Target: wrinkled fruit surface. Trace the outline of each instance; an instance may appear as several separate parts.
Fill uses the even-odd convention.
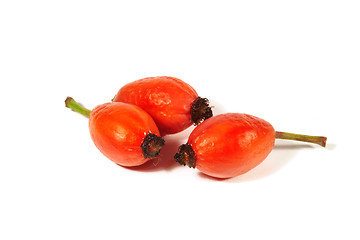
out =
[[[195,154],[195,165],[198,170],[208,175],[219,178],[228,178],[240,175],[247,172],[257,166],[266,158],[273,148],[275,140],[275,131],[271,124],[264,120],[247,114],[233,113],[228,113],[212,117],[206,120],[195,128],[189,137],[188,143],[192,148]]]
[[[97,106],[91,111],[89,121],[89,128],[91,137],[97,148],[108,158],[119,165],[126,166],[137,166],[142,164],[149,160],[144,154],[142,146],[146,137],[151,138],[155,138],[160,135],[159,131],[154,121],[148,113],[136,106],[124,103],[116,102],[118,103],[107,103]],[[149,155],[152,157],[156,156],[162,147],[158,143],[155,148],[151,143],[144,147],[156,152]],[[144,143],[149,142],[148,138]]]
[[[190,110],[193,103],[198,97],[197,93],[190,85],[179,79],[172,77],[160,76],[158,77],[151,77],[138,80],[124,85],[118,92],[113,101],[116,102],[123,102],[133,104],[139,106],[151,115],[158,127],[161,135],[172,134],[179,132],[191,126],[193,122],[191,118]]]

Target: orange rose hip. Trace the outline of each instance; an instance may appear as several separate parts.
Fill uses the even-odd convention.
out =
[[[140,108],[134,105],[119,102],[115,103],[107,103],[99,105],[90,111],[77,103],[72,98],[68,97],[65,102],[67,107],[88,117],[89,117],[89,127],[91,138],[98,149],[108,158],[119,165],[126,166],[138,166],[157,156],[165,142],[160,136],[159,130],[150,115]]]
[[[187,143],[180,146],[179,151],[174,157],[179,164],[186,165],[193,168],[197,168],[201,172],[207,175],[218,178],[228,178],[237,176],[245,173],[259,165],[269,154],[272,150],[275,142],[275,138],[303,141],[318,144],[325,147],[326,141],[326,137],[304,135],[280,132],[276,132],[271,124],[264,120],[247,114],[233,113],[228,113],[215,116],[205,121],[196,127],[189,136]]]
[[[193,124],[198,125],[202,120],[212,117],[212,111],[206,98],[200,98],[195,90],[190,85],[179,79],[173,77],[163,76],[159,76],[157,77],[150,77],[131,82],[123,86],[116,95],[113,100],[115,102],[123,102],[133,104],[139,106],[151,115],[160,130],[161,135],[172,134],[182,131]]]

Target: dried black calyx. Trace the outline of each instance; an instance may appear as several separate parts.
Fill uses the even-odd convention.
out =
[[[198,97],[193,103],[190,110],[191,118],[195,125],[197,125],[204,120],[205,120],[213,116],[212,110],[210,106],[209,105],[209,100],[205,98]]]
[[[143,141],[141,145],[141,147],[143,154],[144,158],[150,158],[148,159],[155,158],[159,154],[162,147],[165,143],[165,140],[158,136],[152,133],[148,133]]]
[[[178,154],[177,152],[174,157],[176,162],[177,162],[181,165],[186,165],[190,167],[191,168],[195,168],[196,164],[196,162],[195,153],[190,145],[191,144],[185,143],[187,144],[182,144],[179,148]]]

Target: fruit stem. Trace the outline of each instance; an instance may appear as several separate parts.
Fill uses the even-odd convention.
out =
[[[89,118],[91,110],[87,109],[77,102],[71,97],[67,97],[65,101],[65,106],[68,108],[72,109],[72,110],[81,114]]]
[[[327,138],[322,136],[314,136],[298,134],[290,133],[286,132],[282,132],[276,131],[276,136],[274,136],[278,139],[282,139],[299,141],[312,143],[317,144],[323,147],[326,147],[326,144]]]

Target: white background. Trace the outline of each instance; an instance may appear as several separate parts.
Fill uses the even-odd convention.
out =
[[[360,1],[322,1],[318,0],[292,1],[105,1],[27,1],[0,1],[0,98],[1,102],[0,135],[0,239],[286,239],[360,239],[359,220],[360,209],[359,184],[360,180],[359,129],[360,27]],[[103,156],[94,146],[88,132],[88,120],[64,107],[64,99],[70,95],[90,109],[110,100],[123,84],[140,78],[161,75],[179,77],[194,87],[200,96],[209,98],[216,114],[227,112],[244,112],[266,119],[279,131],[328,136],[327,149],[312,145],[278,140],[273,151],[262,164],[247,174],[232,179],[220,181],[204,176],[196,170],[176,165],[172,158],[178,146],[185,142],[191,128],[180,134],[166,137],[167,144],[159,159],[136,169],[128,169],[117,166]]]

